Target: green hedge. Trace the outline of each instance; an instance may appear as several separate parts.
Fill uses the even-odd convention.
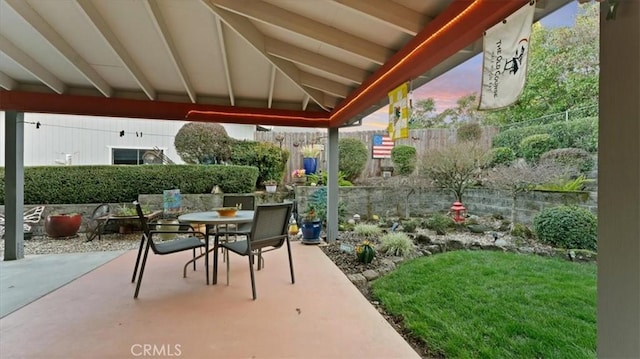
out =
[[[557,206],[559,207],[546,208],[541,211],[534,217],[533,224],[534,230],[539,240],[544,243],[557,247],[571,249],[585,249],[597,251],[597,220],[596,216],[586,209],[573,206]]]
[[[545,153],[554,149],[558,148],[558,144],[554,137],[548,134],[538,134],[536,135],[528,136],[523,139],[520,144],[520,152],[523,157],[530,163],[537,163],[541,155]]]
[[[237,141],[232,148],[231,162],[236,165],[253,166],[258,168],[259,174],[254,184],[260,187],[265,180],[274,180],[278,182],[282,181],[284,175],[286,164],[289,158],[289,151],[285,149],[281,149],[277,146],[271,143],[252,141]]]
[[[557,142],[557,148],[580,148],[592,153],[597,152],[598,136],[598,117],[591,117],[578,120],[557,122],[545,125],[541,125],[518,128],[502,131],[493,138],[493,147],[508,147],[514,150],[518,157],[523,157],[519,145],[523,139],[532,135],[543,134],[550,134]]]
[[[211,192],[214,185],[218,185],[225,193],[245,193],[254,191],[259,169],[247,166],[199,165],[129,166],[51,166],[27,167],[24,171],[24,204],[48,204],[107,203],[130,202],[137,199],[138,194],[161,194],[163,190],[177,188],[183,193],[195,194]],[[0,203],[5,205],[5,169],[0,167]]]

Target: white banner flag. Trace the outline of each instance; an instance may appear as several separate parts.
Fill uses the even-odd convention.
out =
[[[523,90],[526,76],[529,42],[535,7],[535,1],[531,1],[508,17],[485,32],[483,43],[484,49],[482,86],[479,109],[483,110],[504,108],[514,103],[520,96]]]

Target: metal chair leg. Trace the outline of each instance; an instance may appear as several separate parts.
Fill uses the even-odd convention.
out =
[[[132,277],[131,283],[134,283],[136,279],[137,272],[139,265],[141,255],[143,248],[145,238],[145,234],[142,234],[139,248],[135,265],[134,270]]]
[[[139,292],[143,275],[149,250],[150,245],[148,242],[146,248],[145,246],[145,251],[142,262],[138,279],[136,286],[136,289],[134,295],[134,299],[138,297]]]
[[[253,300],[256,300],[257,297],[256,292],[255,283],[255,279],[253,267],[253,257],[252,255],[248,255],[249,264],[251,281],[252,287]]]

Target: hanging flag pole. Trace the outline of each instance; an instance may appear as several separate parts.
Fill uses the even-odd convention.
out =
[[[535,8],[535,0],[532,0],[501,22],[488,29],[485,33],[483,41],[484,48],[483,57],[483,71],[479,110],[485,110],[498,109],[510,106],[520,97],[524,88],[526,76],[531,30]]]

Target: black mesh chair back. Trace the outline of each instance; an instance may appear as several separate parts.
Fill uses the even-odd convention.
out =
[[[223,207],[234,207],[238,208],[238,207],[242,210],[255,210],[255,197],[252,195],[223,195]]]
[[[242,210],[255,210],[255,196],[251,195],[223,195],[223,207],[238,207]],[[243,223],[236,225],[226,225],[225,230],[229,231],[233,231],[242,232],[237,234],[242,234],[251,230],[251,223]]]
[[[251,224],[251,229],[247,234],[247,239],[233,242],[219,243],[219,236],[225,235],[222,233],[216,233],[216,244],[229,251],[239,255],[248,257],[252,288],[253,299],[257,299],[255,284],[255,279],[253,267],[254,260],[254,256],[260,257],[263,253],[280,248],[286,243],[287,247],[291,279],[292,283],[295,283],[291,249],[288,234],[288,224],[292,211],[293,203],[282,203],[278,204],[270,204],[260,205],[256,207],[253,220]],[[218,251],[214,251],[214,283],[217,283],[217,275]],[[227,259],[227,275],[229,272],[229,259]]]
[[[292,209],[292,203],[286,203],[282,204],[271,204],[258,206],[254,216],[250,238],[250,250],[256,250],[268,247],[273,247],[277,248],[283,245],[288,237],[288,224]]]
[[[200,248],[206,250],[208,247],[208,236],[201,232],[176,230],[172,231],[164,230],[152,230],[147,220],[139,203],[134,202],[140,222],[141,228],[143,232],[134,270],[132,281],[135,281],[138,266],[140,265],[140,270],[134,295],[134,299],[138,297],[148,255],[150,248],[154,254],[161,255],[165,255],[190,250],[194,251],[193,254],[195,257],[195,249]],[[154,240],[154,235],[163,233],[180,235],[174,239],[158,242]],[[209,285],[209,271],[208,256],[205,256],[205,265],[206,281]],[[142,255],[142,261],[140,264],[141,254],[144,246],[144,255]]]

